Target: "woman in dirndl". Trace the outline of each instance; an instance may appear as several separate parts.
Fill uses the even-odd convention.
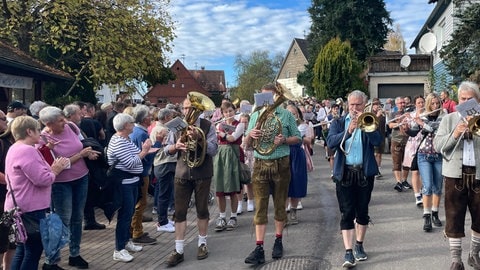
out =
[[[215,189],[220,214],[215,223],[215,231],[234,230],[237,226],[237,215],[238,201],[237,194],[241,193],[240,177],[241,173],[240,168],[240,162],[243,162],[243,155],[240,146],[245,128],[245,124],[239,122],[234,118],[235,114],[235,109],[232,103],[228,102],[224,102],[221,106],[221,110],[224,118],[216,127],[218,143],[218,152],[214,158],[214,170],[213,181],[215,184]],[[226,196],[230,197],[231,214],[228,223],[226,219]]]
[[[288,196],[290,204],[290,209],[288,217],[287,225],[293,225],[298,224],[297,213],[297,207],[300,199],[306,196],[307,192],[307,166],[306,153],[302,147],[303,141],[295,145],[290,145],[290,162],[291,178],[289,186]],[[303,116],[300,110],[294,105],[288,105],[287,108],[294,116],[297,122],[298,128],[301,134],[303,140],[308,129],[308,125],[303,120]]]

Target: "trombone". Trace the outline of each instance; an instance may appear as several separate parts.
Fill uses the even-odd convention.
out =
[[[372,104],[370,103],[366,105],[366,106],[363,113],[358,116],[357,121],[357,127],[352,134],[353,139],[354,138],[358,129],[365,132],[373,132],[378,129],[379,125],[379,121],[377,117],[374,113],[370,112],[372,111]],[[353,142],[350,144],[347,150],[345,150],[343,144],[344,146],[348,132],[349,131],[345,130],[344,135],[340,144],[340,149],[345,155],[349,155]]]
[[[449,161],[452,159],[455,152],[461,140],[464,136],[467,131],[471,131],[472,134],[476,136],[480,136],[480,115],[474,115],[471,119],[467,121],[465,117],[462,117],[459,121],[455,127],[450,133],[445,142],[442,146],[440,150],[440,152],[445,160]],[[467,129],[466,129],[462,132],[457,140],[457,141],[449,155],[447,155],[447,150],[445,149],[447,145],[447,143],[451,138],[456,128],[461,122],[466,122],[467,124]]]

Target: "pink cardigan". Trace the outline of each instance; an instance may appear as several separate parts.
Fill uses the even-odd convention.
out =
[[[7,175],[14,193],[15,198],[18,205],[23,212],[29,212],[49,208],[51,200],[51,187],[55,179],[55,175],[48,164],[40,153],[35,147],[21,143],[15,143],[10,148],[6,156],[5,165],[5,174]],[[10,210],[14,208],[14,205],[11,194],[10,186],[7,183],[7,193],[4,206],[5,210]]]

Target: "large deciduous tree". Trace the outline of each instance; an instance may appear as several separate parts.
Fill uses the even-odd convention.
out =
[[[454,84],[466,79],[471,79],[475,80],[478,76],[478,73],[480,69],[480,3],[467,1],[453,1],[459,8],[454,15],[457,19],[458,23],[450,39],[446,45],[441,48],[440,55],[444,60],[444,61],[450,73],[454,79]]]
[[[355,89],[364,90],[361,78],[359,76],[361,72],[361,66],[358,62],[354,52],[348,41],[341,41],[338,37],[333,39],[322,48],[314,64],[313,77],[313,86],[315,90],[315,96],[321,99],[329,98],[346,97],[348,93]]]
[[[307,93],[313,93],[312,83],[313,77],[313,66],[320,50],[333,38],[338,37],[343,41],[349,41],[358,59],[363,62],[368,57],[380,51],[384,44],[390,27],[392,23],[389,13],[386,9],[385,4],[383,0],[339,0],[335,1],[327,0],[312,0],[312,6],[308,9],[312,22],[310,32],[307,37],[309,49],[309,63],[303,73],[299,75],[298,82],[307,87]]]
[[[253,103],[253,94],[261,88],[265,83],[273,82],[283,60],[283,56],[279,53],[270,58],[269,51],[254,51],[249,55],[245,56],[241,54],[237,54],[235,61],[235,67],[237,74],[237,86],[234,90],[233,97],[248,100]]]
[[[66,71],[75,76],[81,85],[95,89],[102,84],[123,85],[134,82],[145,82],[149,85],[166,81],[173,76],[167,68],[168,64],[164,54],[170,50],[170,44],[174,37],[174,27],[171,19],[164,7],[169,4],[169,0],[147,1],[125,0],[121,1],[103,0],[61,0],[57,1],[43,0],[2,0],[2,7],[3,11],[0,20],[0,37],[11,42],[23,51],[35,56],[55,67]]]

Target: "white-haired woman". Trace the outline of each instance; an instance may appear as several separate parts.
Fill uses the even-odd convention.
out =
[[[83,148],[82,144],[78,136],[80,131],[75,124],[67,122],[61,109],[52,106],[48,106],[39,111],[39,120],[46,126],[42,132],[42,136],[46,139],[40,144],[50,143],[47,144],[56,158],[61,157],[65,157],[69,159],[71,166],[69,169],[63,171],[58,175],[52,188],[52,203],[55,211],[60,217],[65,225],[69,227],[71,233],[69,245],[70,256],[68,265],[83,269],[88,268],[88,263],[80,255],[80,247],[82,232],[83,212],[87,196],[88,182],[88,169],[83,158],[96,159],[99,153],[91,149],[91,147]],[[46,261],[46,264],[52,267],[59,258],[55,258],[54,261]]]
[[[130,240],[130,227],[136,204],[139,187],[140,176],[143,171],[142,159],[148,154],[152,144],[151,140],[147,139],[142,145],[142,149],[140,149],[130,140],[129,135],[133,131],[134,125],[134,117],[124,113],[119,113],[113,119],[113,126],[116,132],[111,138],[107,150],[108,163],[111,165],[115,164],[114,180],[121,185],[121,204],[118,212],[115,236],[115,247],[113,259],[117,261],[128,262],[132,261],[134,257],[129,252],[137,252],[143,250],[142,246],[135,245]]]

